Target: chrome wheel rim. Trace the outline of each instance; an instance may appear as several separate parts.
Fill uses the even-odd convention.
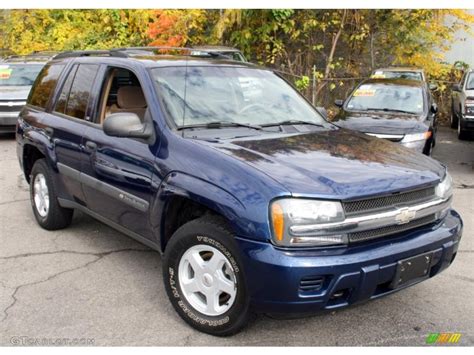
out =
[[[49,193],[47,185],[45,176],[40,173],[35,176],[33,184],[33,197],[36,210],[41,217],[46,217],[48,213],[49,209]]]
[[[234,304],[237,292],[237,285],[235,273],[228,259],[217,249],[208,245],[195,245],[188,249],[181,258],[178,269],[179,279],[179,284],[184,297],[191,306],[201,313],[210,316],[218,316],[228,311]]]
[[[457,132],[458,130],[458,136],[460,136],[461,132],[461,121],[462,120],[458,119],[458,127]]]

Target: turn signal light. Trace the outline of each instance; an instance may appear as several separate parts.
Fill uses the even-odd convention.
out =
[[[272,218],[272,222],[275,239],[278,241],[283,241],[284,231],[284,215],[282,207],[277,203],[273,203],[271,209]]]

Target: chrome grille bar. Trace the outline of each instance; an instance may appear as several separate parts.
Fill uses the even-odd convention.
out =
[[[328,235],[358,232],[375,229],[392,225],[400,225],[408,223],[413,220],[421,218],[444,211],[450,207],[451,202],[451,198],[445,200],[437,198],[414,206],[399,208],[394,208],[390,210],[377,213],[346,218],[344,221],[331,223],[306,225],[290,226],[290,233],[294,236],[305,236]]]

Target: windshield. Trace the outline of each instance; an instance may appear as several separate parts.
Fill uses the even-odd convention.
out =
[[[424,105],[423,91],[420,87],[416,87],[388,84],[363,84],[353,93],[347,104],[347,109],[352,110],[362,110],[360,111],[372,110],[400,111],[417,114],[423,113]]]
[[[36,78],[43,66],[42,64],[0,64],[0,86],[32,86]]]
[[[281,122],[297,120],[323,124],[324,120],[311,105],[307,102],[289,85],[282,79],[270,71],[257,69],[228,67],[193,67],[170,67],[153,69],[152,74],[161,92],[165,108],[178,127],[198,125],[204,125],[214,122],[223,122],[252,125],[267,125]]]
[[[408,71],[375,71],[373,75],[370,77],[375,78],[397,79],[405,79],[410,80],[423,81],[422,73],[420,72]]]
[[[470,73],[468,79],[467,78],[466,90],[474,90],[474,74],[472,73]]]

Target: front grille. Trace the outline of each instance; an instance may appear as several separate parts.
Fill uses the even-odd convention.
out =
[[[435,187],[431,187],[423,189],[400,193],[385,196],[353,201],[343,202],[343,206],[346,216],[350,216],[364,214],[368,214],[379,211],[391,209],[397,206],[401,205],[405,207],[415,205],[433,198],[435,194]]]
[[[436,221],[436,214],[432,214],[427,216],[417,219],[405,224],[399,225],[392,225],[370,230],[351,233],[348,235],[349,243],[358,243],[399,233],[413,229],[432,223]]]

